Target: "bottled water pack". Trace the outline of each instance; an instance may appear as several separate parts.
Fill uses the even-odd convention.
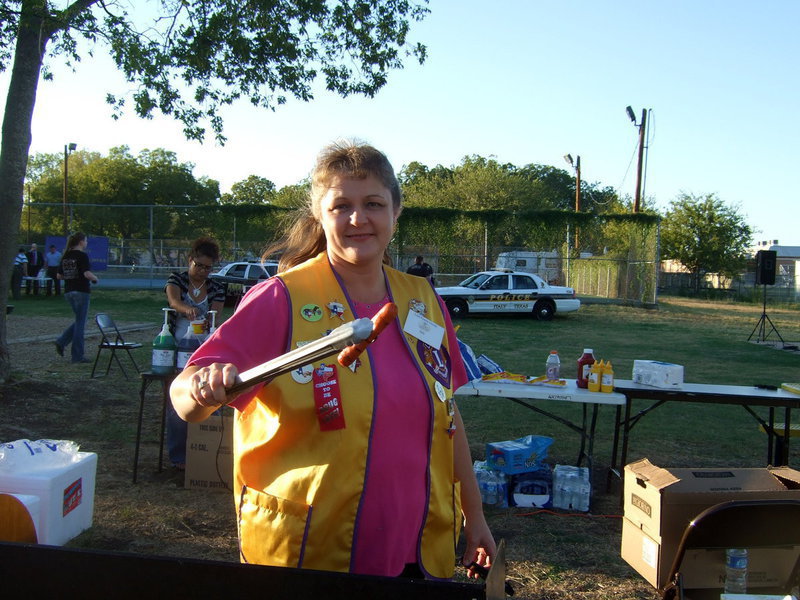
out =
[[[508,486],[507,479],[504,473],[490,469],[485,461],[475,461],[474,466],[474,470],[480,491],[482,502],[487,505],[493,506],[497,508],[508,508]]]
[[[588,467],[579,467],[567,465],[556,465],[553,474],[553,494],[552,503],[554,508],[584,512],[589,510],[591,491],[590,475]]]

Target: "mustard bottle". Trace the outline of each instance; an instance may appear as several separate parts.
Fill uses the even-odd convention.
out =
[[[589,373],[587,385],[587,390],[594,392],[599,392],[601,388],[601,379],[603,367],[603,361],[601,360],[592,364]]]
[[[614,375],[613,366],[610,360],[604,366],[602,371],[601,380],[601,392],[607,393],[611,393],[613,391],[614,383]]]

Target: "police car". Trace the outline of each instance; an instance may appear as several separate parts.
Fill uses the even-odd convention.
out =
[[[476,273],[456,286],[435,288],[444,301],[452,317],[461,317],[471,313],[532,313],[538,320],[551,320],[555,314],[577,311],[580,306],[580,300],[576,298],[574,289],[566,287],[550,285],[537,275],[503,269]]]
[[[259,282],[276,274],[278,266],[277,262],[268,261],[262,262],[247,261],[230,263],[224,266],[217,272],[211,274],[210,278],[224,285],[226,292],[226,304],[234,305],[246,290]]]

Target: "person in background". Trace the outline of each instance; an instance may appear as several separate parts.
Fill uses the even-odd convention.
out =
[[[48,278],[46,285],[46,295],[48,296],[52,295],[53,285],[55,286],[55,295],[58,296],[61,292],[61,281],[57,276],[62,256],[61,252],[57,251],[56,246],[51,244],[48,252],[45,257],[46,274]]]
[[[38,295],[39,289],[39,283],[38,276],[40,271],[44,265],[44,258],[36,243],[32,243],[29,252],[27,253],[28,263],[28,277],[37,278],[37,279],[26,281],[26,294],[30,295],[32,286],[34,295]]]
[[[427,263],[425,263],[422,255],[416,256],[415,263],[408,268],[406,272],[409,274],[425,278],[429,281],[433,283],[433,268]]]
[[[278,275],[249,289],[234,313],[195,353],[171,386],[171,400],[179,415],[190,422],[203,420],[228,401],[236,410],[234,437],[234,498],[238,514],[241,561],[251,563],[389,576],[446,579],[454,574],[455,550],[463,521],[466,543],[462,564],[489,566],[497,548],[485,520],[464,427],[452,394],[467,378],[451,322],[438,296],[427,282],[389,267],[387,248],[401,212],[400,186],[386,156],[369,145],[342,142],[323,149],[312,176],[311,200],[283,241]],[[230,399],[225,392],[242,372],[319,337],[343,322],[373,317],[390,301],[398,307],[398,315],[350,368],[338,367],[334,357],[277,377]],[[422,330],[436,331],[432,339]],[[472,566],[467,574],[478,577]]]
[[[67,250],[64,254],[57,274],[65,283],[65,297],[72,309],[75,317],[74,322],[67,327],[55,342],[55,347],[58,354],[62,356],[67,345],[71,344],[71,363],[87,363],[92,362],[84,356],[84,332],[90,304],[90,282],[96,284],[100,279],[90,271],[90,260],[86,250],[88,243],[86,235],[80,231],[68,237]]]
[[[24,247],[19,247],[17,255],[15,257],[13,265],[11,281],[12,297],[15,301],[21,299],[21,288],[23,277],[27,276],[28,260]]]
[[[208,277],[214,265],[219,259],[219,247],[216,241],[209,237],[201,237],[193,242],[188,255],[188,269],[183,272],[172,272],[164,288],[169,306],[176,311],[170,314],[170,330],[177,342],[184,336],[194,320],[206,319],[205,328],[207,332],[210,325],[208,310],[214,310],[220,316],[225,302],[225,289],[223,285]],[[173,466],[181,470],[185,468],[186,452],[187,423],[178,416],[170,404],[167,413],[167,444],[169,457]]]

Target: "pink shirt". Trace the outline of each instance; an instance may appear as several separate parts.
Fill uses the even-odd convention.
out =
[[[367,473],[353,546],[352,573],[396,576],[402,571],[406,563],[417,563],[417,547],[427,502],[427,467],[430,426],[429,399],[415,362],[407,352],[402,331],[395,325],[387,328],[369,348],[375,372],[375,384],[378,389]],[[256,286],[245,296],[233,317],[224,323],[206,343],[192,356],[191,363],[204,366],[214,362],[231,362],[243,371],[288,351],[289,335],[288,320],[289,302],[285,288],[279,279],[274,278]],[[446,310],[440,300],[445,317],[451,357],[451,382],[455,389],[466,383],[467,377],[452,325]],[[386,301],[371,305],[355,304],[356,317],[373,317]],[[253,390],[231,403],[239,410],[251,401],[257,390]]]

